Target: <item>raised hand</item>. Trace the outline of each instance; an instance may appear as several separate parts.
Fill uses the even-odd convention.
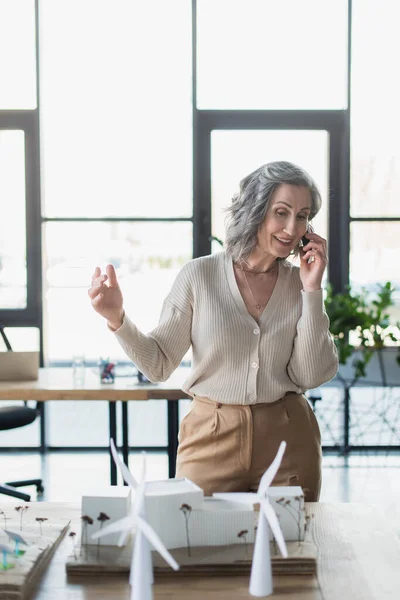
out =
[[[116,330],[122,325],[124,313],[123,306],[123,297],[120,289],[115,270],[113,265],[109,264],[106,268],[106,273],[102,274],[100,268],[96,266],[92,279],[91,286],[88,291],[88,294],[91,299],[91,303],[95,311],[105,318],[112,329]]]
[[[315,291],[321,289],[322,277],[328,262],[327,253],[327,244],[325,239],[313,232],[308,232],[304,235],[310,241],[301,249],[300,264],[300,277],[304,291]]]

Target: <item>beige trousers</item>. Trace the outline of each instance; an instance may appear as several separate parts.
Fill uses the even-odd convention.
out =
[[[272,484],[282,486],[299,485],[303,488],[306,501],[318,501],[321,482],[321,436],[316,418],[305,397],[291,392],[276,402],[249,406],[220,404],[208,399],[195,397],[190,406],[189,412],[182,421],[180,427],[176,477],[186,477],[201,487],[207,496],[215,492],[257,491],[260,478],[271,463],[282,440],[287,441],[287,447],[279,470]]]

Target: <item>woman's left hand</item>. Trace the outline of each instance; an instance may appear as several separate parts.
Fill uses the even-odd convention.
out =
[[[327,243],[325,239],[315,233],[308,232],[305,234],[309,241],[300,251],[300,277],[304,291],[316,291],[321,289],[322,277],[328,262],[327,253]]]

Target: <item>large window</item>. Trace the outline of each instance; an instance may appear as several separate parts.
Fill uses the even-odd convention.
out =
[[[95,266],[105,267],[108,262],[114,264],[124,296],[126,310],[142,331],[148,331],[157,324],[163,300],[179,270],[192,257],[193,239],[192,204],[191,2],[138,1],[99,2],[95,0],[41,0],[40,4],[41,125],[44,318],[46,357],[49,364],[68,364],[74,354],[83,354],[88,364],[95,364],[101,357],[124,363],[127,359],[102,318],[93,311],[86,292]],[[48,407],[49,445],[54,446],[105,445],[107,438],[107,407],[105,403],[54,403]],[[164,404],[155,402],[149,419],[160,424],[148,444],[165,445],[166,425]],[[148,431],[146,417],[135,416],[140,431]],[[85,425],[90,415],[98,425],[89,431]],[[70,420],[76,424],[73,428],[63,427]]]
[[[348,283],[370,287],[390,279],[399,289],[400,187],[399,123],[397,113],[400,99],[395,75],[400,44],[396,28],[397,2],[368,0],[233,0],[0,0],[0,211],[0,321],[11,326],[37,326],[45,363],[68,365],[75,354],[83,354],[93,366],[101,355],[124,362],[125,356],[103,321],[91,308],[86,292],[95,266],[115,265],[129,313],[141,329],[148,332],[157,322],[162,302],[181,266],[193,257],[211,252],[211,235],[224,239],[224,211],[243,176],[269,160],[290,159],[308,169],[321,188],[324,207],[313,226],[329,240],[329,276],[338,290]],[[106,445],[107,413],[105,404],[52,403],[48,417],[51,445]],[[150,404],[142,404],[131,442],[165,445],[165,406],[159,403],[149,419]],[[89,413],[99,426],[88,431],[86,424]],[[151,435],[144,436],[150,421],[158,422]],[[82,429],[63,427],[68,421],[82,424]]]
[[[115,265],[125,298],[126,307],[138,325],[148,330],[156,324],[163,300],[181,266],[192,257],[191,7],[189,2],[170,3],[157,0],[142,2],[120,0],[116,3],[93,0],[41,0],[40,63],[42,174],[42,202],[47,361],[68,361],[79,350],[91,361],[110,354],[119,359],[123,358],[122,351],[110,336],[101,318],[91,308],[86,293],[95,265],[104,268],[109,261]],[[68,313],[74,315],[73,324],[67,317]]]

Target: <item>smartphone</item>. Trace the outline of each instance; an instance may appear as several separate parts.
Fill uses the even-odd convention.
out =
[[[301,239],[303,247],[311,241],[304,235]],[[313,232],[313,229],[310,224],[307,228],[307,232],[305,233],[309,233]]]

